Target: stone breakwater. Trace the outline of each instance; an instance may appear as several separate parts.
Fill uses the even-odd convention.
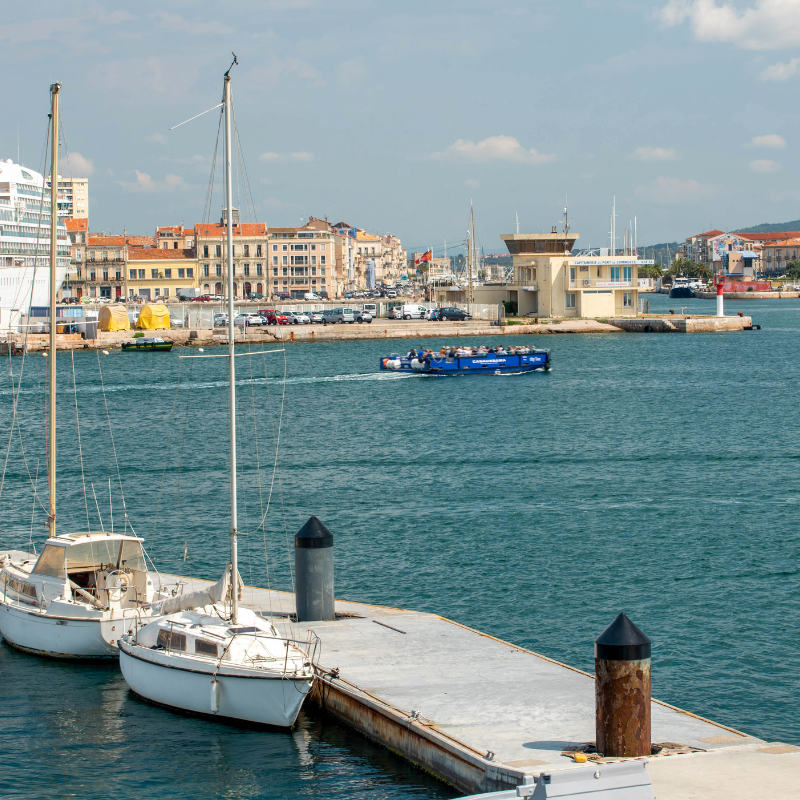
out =
[[[237,333],[237,344],[254,344],[298,342],[392,339],[482,337],[530,335],[621,333],[688,333],[737,331],[752,326],[752,318],[744,316],[718,318],[714,317],[669,315],[638,318],[614,318],[606,320],[573,319],[526,324],[491,325],[484,322],[409,322],[377,320],[368,325],[302,326],[267,326]],[[227,333],[220,329],[197,329],[148,332],[180,346],[200,347],[221,346],[227,344]],[[132,332],[100,332],[97,339],[86,340],[75,334],[58,334],[57,343],[58,350],[83,349],[113,349],[132,339]],[[32,352],[48,350],[48,336],[43,334],[28,334],[27,349]],[[16,352],[22,352],[23,338],[20,334],[13,342]],[[10,339],[0,343],[7,351]]]

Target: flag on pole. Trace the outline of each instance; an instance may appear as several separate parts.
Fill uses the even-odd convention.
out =
[[[429,249],[427,252],[423,253],[420,257],[416,259],[415,264],[418,265],[422,263],[430,263],[432,259],[432,249]]]

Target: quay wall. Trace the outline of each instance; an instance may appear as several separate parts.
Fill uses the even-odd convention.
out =
[[[760,300],[764,299],[769,300],[792,299],[800,298],[800,292],[796,291],[755,292],[724,292],[723,296],[725,300]],[[693,290],[693,297],[700,299],[716,299],[716,292],[708,291]]]
[[[379,320],[367,325],[301,326],[265,326],[237,335],[237,344],[255,344],[297,342],[432,338],[486,337],[503,336],[603,333],[689,333],[735,331],[752,326],[752,318],[748,316],[713,317],[668,315],[644,317],[627,317],[604,320],[578,319],[551,320],[546,322],[494,325],[483,322],[399,322]],[[227,344],[227,333],[220,329],[175,329],[149,332],[179,346],[217,346]],[[132,332],[98,332],[98,339],[82,339],[79,334],[57,334],[58,350],[99,349],[119,349],[122,343],[132,339]],[[49,342],[47,334],[28,334],[26,346],[32,352],[48,350]],[[15,353],[22,352],[24,337],[17,334],[0,342],[5,354],[12,345]]]

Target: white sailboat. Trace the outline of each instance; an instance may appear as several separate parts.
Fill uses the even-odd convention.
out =
[[[117,641],[128,630],[132,630],[149,614],[148,605],[163,596],[157,579],[147,571],[141,540],[133,535],[98,532],[56,534],[56,294],[60,282],[57,225],[50,224],[49,315],[48,470],[48,516],[49,538],[40,556],[9,551],[0,555],[0,633],[8,644],[33,653],[70,658],[117,657]],[[51,90],[51,175],[58,175],[59,84],[52,84]],[[57,181],[52,181],[50,209],[56,209]]]
[[[229,411],[231,527],[230,538],[231,560],[222,579],[208,589],[154,604],[153,614],[164,614],[131,635],[126,635],[119,643],[121,669],[126,682],[135,693],[151,701],[185,711],[285,728],[294,724],[304,699],[312,687],[314,673],[310,658],[300,642],[280,637],[273,624],[239,605],[241,586],[237,561],[236,401],[233,292],[232,213],[227,213]],[[231,149],[231,101],[230,70],[237,62],[235,58],[224,78],[225,176],[227,210],[232,208]]]

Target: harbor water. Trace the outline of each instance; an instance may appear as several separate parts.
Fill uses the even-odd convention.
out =
[[[291,590],[292,534],[314,513],[335,535],[336,597],[431,611],[577,667],[593,670],[593,640],[622,610],[653,639],[653,696],[750,734],[800,744],[798,624],[800,620],[800,445],[795,387],[800,379],[800,300],[728,302],[726,312],[751,314],[761,331],[717,334],[603,334],[496,338],[492,341],[551,348],[552,373],[441,378],[378,373],[378,357],[419,344],[419,340],[293,344],[283,352],[239,358],[240,569],[246,583]],[[449,788],[310,708],[292,733],[280,734],[181,716],[132,697],[115,666],[53,662],[13,651],[0,644],[0,745],[4,758],[2,797],[235,798],[454,798]],[[181,358],[198,352],[176,348],[170,353],[59,353],[58,530],[110,527],[121,530],[126,515],[160,570],[213,579],[221,574],[228,556],[226,359]],[[20,357],[0,361],[2,457],[12,437],[0,502],[0,549],[41,546],[43,538],[46,498],[44,382],[47,360],[37,353],[25,358],[17,428],[12,430],[12,385],[24,363]],[[651,294],[651,310],[713,314],[714,301],[678,300]],[[75,397],[80,420],[80,448],[75,426]],[[424,342],[437,350],[448,341],[443,338]]]

